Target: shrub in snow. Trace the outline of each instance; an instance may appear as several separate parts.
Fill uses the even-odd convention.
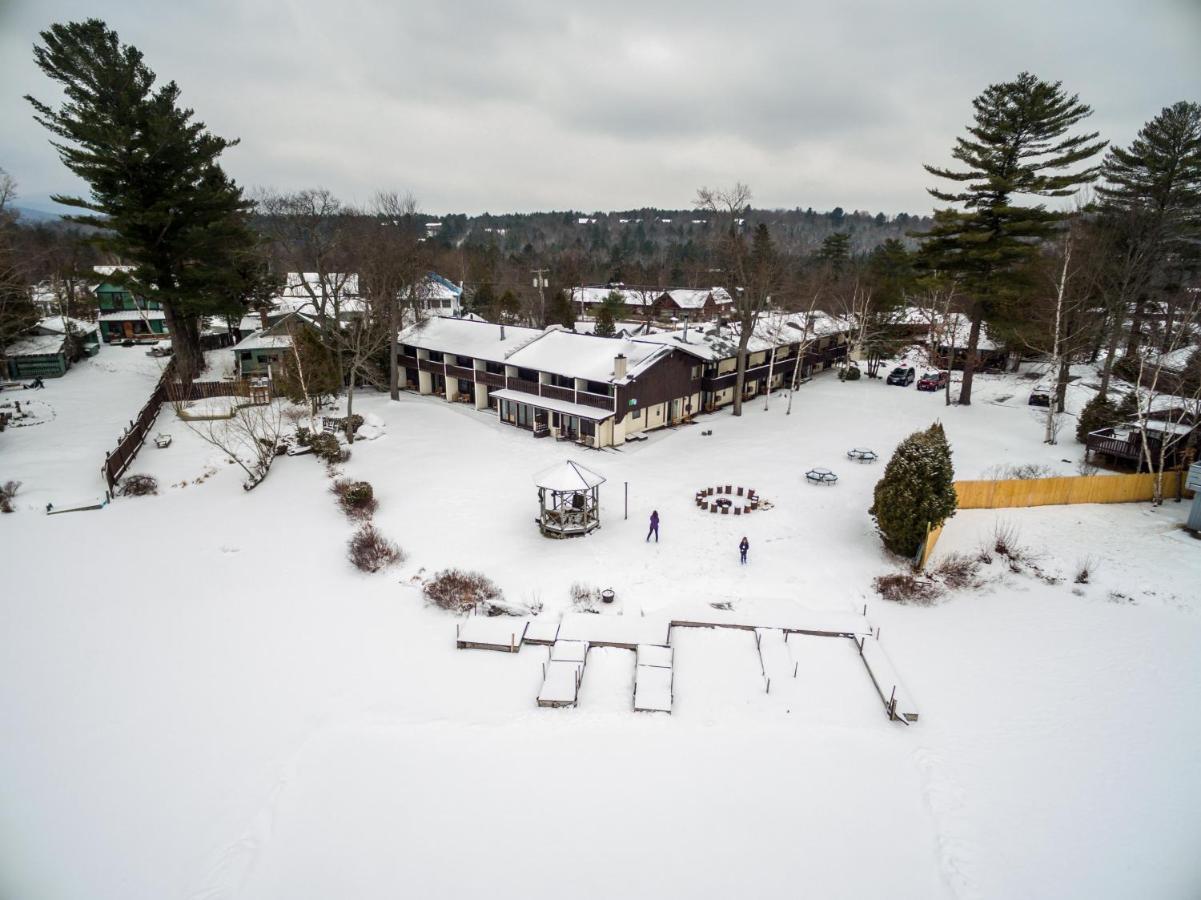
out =
[[[927,535],[927,528],[939,527],[954,514],[957,503],[950,449],[941,424],[936,423],[927,430],[910,435],[897,448],[874,492],[874,502],[869,512],[874,518],[886,548],[899,555],[911,557],[917,553]]]
[[[339,504],[347,516],[356,519],[369,519],[378,507],[378,503],[373,495],[373,489],[370,483],[363,481],[354,481],[350,479],[337,479],[332,484],[330,490],[338,499]]]
[[[1116,360],[1112,368],[1112,376],[1137,385],[1140,372],[1140,358],[1138,353],[1124,355]]]
[[[576,582],[571,585],[570,592],[572,604],[575,609],[581,611],[587,611],[593,609],[601,600],[601,590],[584,583]]]
[[[894,602],[921,605],[930,605],[942,594],[938,584],[928,579],[908,573],[902,572],[876,577],[873,583],[876,590],[883,598]]]
[[[1077,440],[1081,443],[1085,443],[1088,435],[1092,432],[1104,428],[1110,427],[1119,423],[1118,407],[1107,395],[1097,394],[1083,408],[1078,419],[1076,434]]]
[[[344,462],[350,458],[350,450],[342,446],[335,435],[327,433],[310,435],[309,442],[316,457],[329,465],[334,465]]]
[[[15,511],[12,503],[22,483],[18,481],[9,481],[0,486],[0,512],[5,513],[11,513]]]
[[[348,557],[354,566],[361,571],[372,573],[377,572],[395,563],[404,561],[404,554],[396,544],[388,540],[372,524],[364,524],[355,533],[348,543]]]
[[[126,478],[122,481],[119,493],[123,496],[133,496],[156,495],[158,490],[157,480],[153,476],[145,475],[134,475]]]
[[[1118,403],[1117,414],[1119,423],[1131,421],[1137,419],[1139,414],[1137,392],[1132,390],[1126,393]]]
[[[859,380],[861,377],[861,370],[856,366],[849,366],[839,371],[839,379],[843,381],[850,381]]]
[[[934,577],[939,579],[949,588],[956,589],[974,586],[976,582],[976,575],[981,561],[956,553],[951,553],[941,559],[933,570]]]
[[[1096,561],[1094,557],[1090,555],[1078,561],[1077,566],[1077,571],[1074,580],[1075,584],[1089,584],[1092,575],[1096,569]]]
[[[426,599],[443,609],[460,612],[474,610],[479,607],[490,608],[494,603],[499,607],[503,607],[503,596],[499,588],[489,579],[481,573],[451,569],[440,572],[424,583],[423,588]]]

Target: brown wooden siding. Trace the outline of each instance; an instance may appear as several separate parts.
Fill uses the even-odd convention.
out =
[[[693,379],[690,374],[695,363],[692,358],[678,351],[674,351],[639,374],[637,380],[630,384],[617,387],[616,421],[620,423],[633,408],[644,409],[667,401],[684,398],[701,390],[701,379]],[[629,404],[632,399],[638,401],[634,407]]]

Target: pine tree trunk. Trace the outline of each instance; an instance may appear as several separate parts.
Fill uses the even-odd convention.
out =
[[[1141,340],[1142,324],[1145,317],[1144,310],[1146,301],[1141,297],[1135,303],[1131,318],[1130,332],[1127,340],[1126,355],[1133,357],[1138,351]]]
[[[962,382],[959,400],[960,405],[970,405],[973,378],[977,360],[978,347],[982,324],[983,310],[981,302],[977,300],[973,304],[971,324],[969,332],[968,344],[966,348]],[[953,363],[952,359],[948,364],[949,369]]]
[[[180,316],[171,304],[164,304],[165,320],[169,332],[173,352],[174,368],[177,377],[185,383],[190,383],[203,371],[204,365],[203,353],[200,347],[198,319],[194,316]]]

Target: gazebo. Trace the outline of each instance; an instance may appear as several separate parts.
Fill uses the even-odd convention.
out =
[[[569,459],[540,473],[534,479],[538,489],[540,512],[537,521],[543,536],[558,538],[584,535],[599,527],[599,487],[606,479]]]

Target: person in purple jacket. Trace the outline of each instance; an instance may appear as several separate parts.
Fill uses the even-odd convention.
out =
[[[653,510],[650,517],[649,530],[646,539],[648,543],[652,534],[653,534],[657,543],[659,540],[659,516],[657,510]]]

